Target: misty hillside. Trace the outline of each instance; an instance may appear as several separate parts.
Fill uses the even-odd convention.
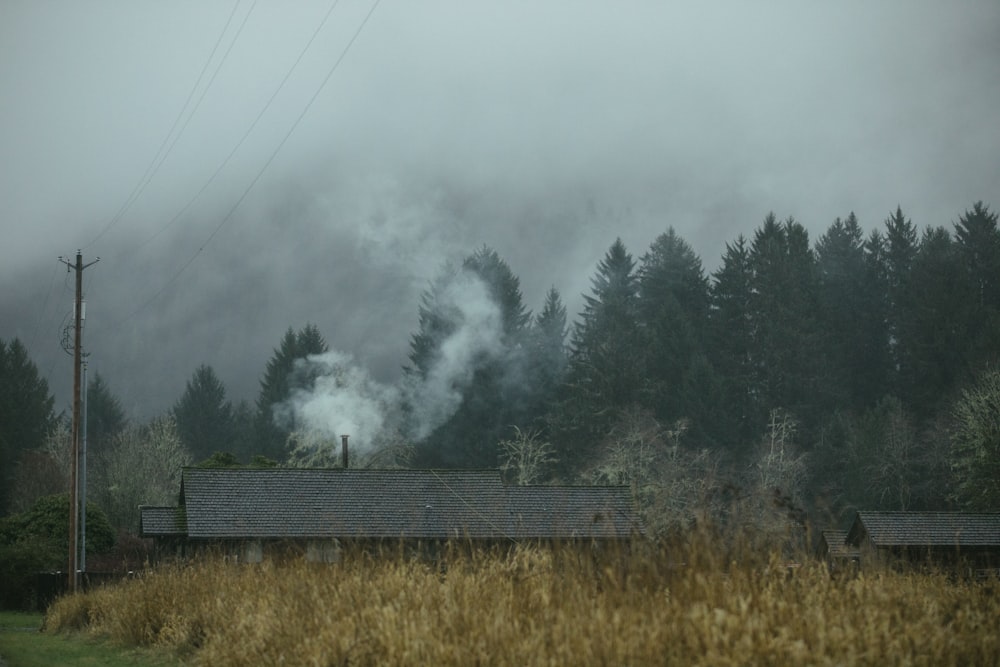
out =
[[[674,2],[663,5],[561,2],[488,7],[444,0],[408,5],[371,1],[126,6],[98,3],[0,3],[0,219],[6,256],[0,268],[0,459],[4,460],[1,515],[27,511],[36,500],[66,490],[73,392],[73,338],[79,332],[86,373],[91,496],[115,528],[134,530],[138,503],[170,502],[182,464],[337,466],[336,446],[347,433],[357,466],[501,467],[510,483],[629,483],[652,531],[662,534],[704,516],[780,532],[807,516],[835,523],[853,509],[996,508],[995,358],[1000,346],[1000,248],[997,219],[1000,4],[986,0],[955,5],[919,0],[829,5]],[[86,318],[74,331],[77,252]]]

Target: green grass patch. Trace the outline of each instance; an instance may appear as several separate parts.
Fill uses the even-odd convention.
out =
[[[162,650],[130,648],[119,646],[108,641],[90,637],[78,632],[59,634],[40,632],[43,620],[43,614],[0,612],[0,655],[9,667],[57,667],[61,666],[104,667],[173,667],[183,665],[183,661]]]
[[[0,632],[4,632],[16,630],[37,630],[41,627],[44,616],[42,613],[28,613],[8,611],[0,611]]]

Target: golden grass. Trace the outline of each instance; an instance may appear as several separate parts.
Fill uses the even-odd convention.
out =
[[[334,566],[295,562],[237,566],[213,560],[182,567],[164,567],[119,586],[63,598],[47,612],[46,631],[80,629],[130,645],[169,647],[202,665],[472,665],[660,665],[975,665],[998,664],[1000,607],[995,584],[954,581],[943,575],[882,572],[832,580],[823,564],[807,562],[790,573],[778,559],[747,564],[720,564],[696,553],[675,550],[598,557],[586,550],[519,548],[508,554],[479,553],[447,559],[447,567],[401,558],[348,557]]]

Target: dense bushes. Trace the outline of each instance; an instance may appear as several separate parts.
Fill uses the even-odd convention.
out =
[[[25,512],[0,519],[0,608],[31,608],[34,604],[35,581],[38,573],[50,570],[65,570],[68,557],[69,525],[69,495],[55,495],[41,498]],[[107,552],[115,544],[115,534],[104,512],[92,503],[87,503],[87,555]]]

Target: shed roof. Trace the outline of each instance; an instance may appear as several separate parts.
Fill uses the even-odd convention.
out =
[[[497,470],[469,470],[265,469],[185,468],[182,475],[181,498],[188,537],[195,539],[306,538],[340,537],[446,539],[460,537],[477,539],[614,538],[629,537],[639,526],[627,487],[505,487]],[[144,534],[153,535],[166,522],[162,516],[151,513],[149,525],[144,524]]]
[[[186,535],[185,514],[182,508],[178,507],[148,506],[140,506],[140,535],[174,536],[181,536]]]
[[[1000,547],[1000,513],[920,512],[865,512],[858,512],[846,538],[847,544],[859,546],[866,535],[875,547],[900,547],[915,546],[938,547]]]
[[[826,548],[821,550],[823,556],[849,558],[858,556],[859,552],[858,548],[852,545],[847,545],[847,538],[848,532],[844,530],[834,529],[827,529],[822,531],[821,546]]]

